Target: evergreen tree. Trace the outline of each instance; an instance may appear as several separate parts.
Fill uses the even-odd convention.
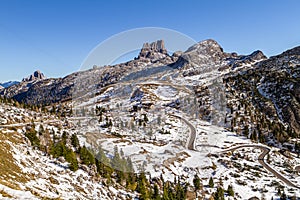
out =
[[[156,183],[154,186],[154,191],[152,197],[153,200],[160,200],[161,199],[158,186],[157,185]]]
[[[287,200],[287,196],[284,191],[283,191],[280,197],[280,200]]]
[[[166,200],[170,200],[170,196],[171,194],[169,192],[169,182],[165,182],[167,183],[164,183],[163,188],[163,198],[161,199]]]
[[[96,153],[96,164],[98,172],[102,176],[106,178],[110,178],[112,173],[113,173],[113,169],[111,167],[109,158],[106,156],[103,150],[100,145],[97,155]]]
[[[176,190],[175,199],[181,200],[185,200],[186,198],[186,192],[185,187],[184,189],[180,183],[180,181],[178,181],[175,189]]]
[[[209,182],[209,187],[212,188],[214,187],[214,182],[212,177],[210,177]]]
[[[37,136],[37,132],[36,132],[34,123],[33,122],[31,129],[25,133],[25,135],[30,141],[32,146],[37,147],[41,146],[40,145],[40,141],[38,137]]]
[[[59,142],[52,146],[51,151],[50,149],[50,154],[54,156],[56,158],[63,156],[67,155],[66,154],[67,149],[65,145],[61,140],[60,142]]]
[[[199,190],[201,185],[200,178],[199,179],[198,175],[195,175],[193,180],[193,184],[194,184],[195,191],[198,191]]]
[[[69,166],[70,170],[74,171],[78,170],[78,164],[77,157],[73,150],[71,149],[67,149],[66,152],[65,158],[67,162],[71,163],[70,164]]]
[[[228,185],[228,187],[227,192],[229,196],[234,196],[234,191],[232,186],[230,185]]]
[[[95,163],[95,159],[93,154],[84,146],[81,149],[80,147],[79,155],[80,153],[80,158],[83,164],[88,165],[96,164]]]
[[[100,161],[102,163],[107,166],[110,166],[110,161],[106,155],[105,154],[101,146],[99,146],[97,156],[96,154],[96,159]]]
[[[80,146],[79,140],[76,134],[72,134],[71,138],[71,142],[72,146],[76,149],[78,149]]]
[[[148,184],[145,174],[142,172],[139,176],[137,182],[138,186],[137,184],[137,192],[141,193],[140,194],[140,199],[143,200],[149,199],[150,195],[149,197],[149,191],[146,189],[149,187]]]
[[[218,186],[217,190],[214,195],[214,200],[225,200],[224,196],[224,192],[223,188],[219,187]]]
[[[62,141],[65,145],[67,142],[67,137],[68,139],[67,134],[67,133],[65,130],[62,135]]]
[[[113,158],[111,162],[112,162],[112,167],[115,169],[120,169],[123,167],[121,166],[122,164],[121,158],[117,147],[116,145],[114,148],[114,154]]]
[[[114,149],[114,156],[112,160],[111,159],[111,163],[112,167],[116,170],[117,177],[115,178],[117,178],[117,182],[120,183],[122,182],[125,177],[124,175],[124,171],[126,171],[126,166],[124,161],[121,157],[118,150],[117,146],[115,146]]]

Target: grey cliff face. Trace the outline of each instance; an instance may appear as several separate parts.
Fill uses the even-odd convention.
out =
[[[23,79],[22,82],[28,82],[42,80],[46,78],[43,73],[42,73],[38,70],[36,71],[32,74],[26,78]]]
[[[167,56],[167,51],[165,47],[164,42],[163,40],[159,40],[152,43],[144,43],[142,48],[139,54],[138,59],[147,59],[147,58],[153,61],[154,60],[162,59],[163,58]]]

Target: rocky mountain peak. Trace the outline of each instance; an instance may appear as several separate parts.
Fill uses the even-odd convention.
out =
[[[262,51],[258,50],[256,51],[255,51],[251,54],[248,56],[250,57],[254,60],[258,60],[267,59],[267,58]]]
[[[205,54],[213,52],[223,52],[223,49],[215,40],[209,39],[205,40],[204,40],[190,47],[185,53],[191,52],[193,51],[197,51],[198,53]]]
[[[33,81],[42,80],[46,78],[43,73],[42,73],[38,70],[36,71],[32,74],[26,78],[23,78],[22,82],[29,82]]]
[[[154,42],[153,42],[149,44],[150,43],[144,43],[143,45],[142,52],[143,50],[146,51],[152,51],[156,52],[165,53],[166,51],[165,47],[164,42],[163,40],[158,40]]]
[[[300,46],[296,46],[298,47],[295,47],[286,51],[281,54],[283,56],[290,56],[297,55],[297,57],[300,53]]]
[[[142,48],[139,54],[139,59],[144,58],[154,59],[158,59],[164,57],[166,54],[167,56],[167,51],[165,47],[164,42],[163,40],[157,40],[157,41],[150,43],[144,43]]]
[[[192,73],[190,72],[187,74],[192,75],[199,74],[204,72],[205,71],[211,70],[222,63],[222,61],[226,58],[231,56],[231,54],[225,53],[222,48],[216,41],[211,39],[207,39],[207,40],[202,41],[192,46],[180,56],[176,63],[173,64],[172,67],[177,68],[182,68],[189,69],[187,68],[195,69]]]

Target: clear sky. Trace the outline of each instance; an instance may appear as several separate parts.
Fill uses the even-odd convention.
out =
[[[19,80],[28,75],[38,68],[48,77],[61,77],[78,70],[81,64],[91,50],[102,41],[115,34],[130,29],[144,27],[160,27],[172,29],[188,35],[197,41],[212,38],[219,42],[225,51],[231,52],[235,51],[241,54],[248,54],[257,49],[261,50],[268,56],[278,54],[287,49],[300,45],[300,0],[294,0],[199,0],[181,1],[153,0],[149,1],[135,0],[120,1],[80,0],[0,0],[0,82],[11,80]]]

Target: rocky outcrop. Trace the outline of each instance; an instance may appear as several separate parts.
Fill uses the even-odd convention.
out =
[[[257,69],[254,73],[261,78],[258,87],[260,92],[264,97],[269,99],[274,105],[276,109],[278,117],[285,123],[289,124],[291,128],[300,134],[300,68],[300,47],[296,47],[281,54],[273,57],[260,63]]]
[[[163,41],[157,41],[150,44],[146,43],[140,53],[142,57],[128,62],[119,64],[112,66],[97,67],[89,70],[77,72],[69,75],[63,78],[53,79],[45,79],[45,77],[42,73],[38,71],[26,78],[20,83],[4,90],[0,91],[0,95],[5,96],[8,98],[13,98],[20,102],[23,102],[29,104],[41,104],[48,105],[52,103],[56,103],[78,99],[85,94],[89,94],[84,97],[89,98],[99,92],[105,86],[116,83],[122,78],[133,73],[143,72],[149,68],[167,65],[175,61],[166,52]]]
[[[144,43],[142,48],[139,54],[138,59],[149,59],[152,61],[158,60],[163,58],[167,56],[167,51],[165,47],[164,42],[163,40],[159,40],[152,43]]]
[[[300,70],[300,46],[265,60],[265,56],[259,51],[255,52],[251,55],[240,58],[240,63],[247,61],[250,66],[249,68],[243,68],[235,73],[232,73],[225,77],[225,82],[228,87],[227,89],[236,94],[243,94],[239,101],[241,102],[245,102],[257,109],[258,113],[262,113],[260,121],[264,121],[258,129],[264,127],[265,131],[270,135],[274,134],[279,139],[278,133],[282,134],[281,138],[288,138],[287,135],[295,137],[295,134],[300,134]],[[250,64],[252,59],[262,59],[262,61],[254,64]],[[253,121],[246,124],[254,124],[259,122]],[[237,59],[233,65],[238,65]],[[274,123],[279,126],[276,129],[275,127]],[[281,124],[284,124],[284,128]],[[249,128],[253,130],[253,127]]]
[[[36,71],[32,74],[26,78],[23,78],[22,82],[30,82],[35,81],[42,80],[46,78],[43,73],[42,73],[38,70]]]
[[[191,47],[186,51],[180,55],[178,59],[175,63],[170,66],[174,68],[184,70],[186,71],[182,74],[185,76],[191,76],[215,70],[220,67],[221,64],[227,59],[233,57],[232,54],[226,53],[224,52],[222,47],[215,41],[211,39],[210,39],[199,42]]]
[[[238,56],[237,54],[232,54],[232,56],[228,58],[226,58],[230,61],[228,65],[227,66],[228,69],[229,67],[233,70],[240,67],[247,65],[247,64],[250,65],[256,62],[264,60],[268,58],[263,54],[263,52],[258,50],[256,52],[255,50],[252,54],[248,55],[242,55]]]

